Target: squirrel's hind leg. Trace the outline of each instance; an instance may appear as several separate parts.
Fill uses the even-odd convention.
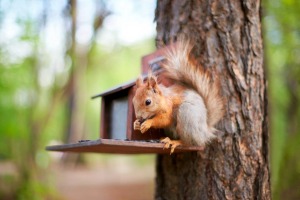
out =
[[[168,148],[166,149],[171,148],[170,155],[172,154],[177,146],[181,146],[182,144],[181,140],[172,140],[168,137],[165,138],[161,140],[160,141],[160,142],[165,144],[164,147],[165,148],[163,149]]]

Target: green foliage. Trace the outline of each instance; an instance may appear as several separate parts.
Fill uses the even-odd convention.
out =
[[[272,186],[274,199],[300,199],[300,194],[299,190],[294,190],[300,186],[300,157],[298,153],[300,149],[299,143],[300,139],[300,129],[299,125],[300,117],[300,108],[299,104],[300,96],[300,61],[299,57],[300,49],[300,2],[296,0],[283,0],[273,1],[269,0],[265,2],[266,15],[264,16],[266,52],[269,75],[269,85],[271,128],[271,156]]]

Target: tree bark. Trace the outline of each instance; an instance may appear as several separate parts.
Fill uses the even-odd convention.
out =
[[[199,63],[205,68],[220,77],[222,93],[227,101],[225,118],[216,127],[223,132],[217,140],[208,145],[203,152],[199,152],[158,156],[156,169],[157,173],[155,199],[271,199],[268,148],[267,101],[265,75],[263,65],[263,50],[261,28],[260,0],[230,0],[226,1],[214,0],[159,0],[157,4],[155,19],[157,23],[157,36],[156,40],[158,48],[175,40],[179,34],[184,34],[196,41],[194,53]]]

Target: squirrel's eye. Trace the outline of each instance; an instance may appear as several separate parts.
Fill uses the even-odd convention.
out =
[[[146,107],[147,106],[151,104],[151,100],[149,99],[148,98],[145,102]]]

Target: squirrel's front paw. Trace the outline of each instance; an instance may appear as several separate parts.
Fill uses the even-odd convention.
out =
[[[133,126],[134,124],[134,130],[140,130],[141,126],[141,125],[138,119],[136,121],[135,119]]]
[[[151,126],[152,125],[152,121],[150,120],[146,120],[146,121],[142,123],[140,129],[141,133],[145,133]]]

